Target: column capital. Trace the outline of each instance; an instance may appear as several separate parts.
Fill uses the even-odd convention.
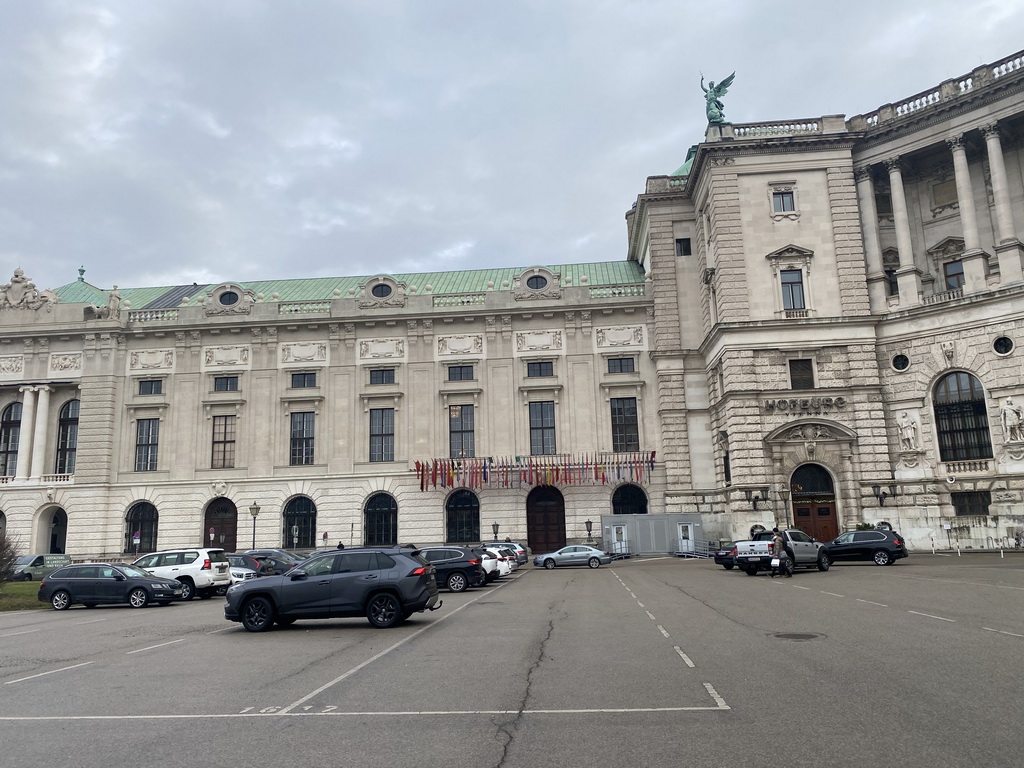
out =
[[[896,155],[891,157],[890,157],[883,160],[884,165],[890,174],[894,172],[901,172],[902,169],[901,164],[901,155]]]
[[[964,134],[959,134],[952,137],[947,138],[945,142],[949,149],[954,152],[961,151],[965,151],[964,142]]]
[[[993,121],[979,127],[986,140],[993,137],[998,139],[1000,136],[998,121]]]
[[[857,183],[865,181],[873,181],[873,177],[870,164],[864,166],[854,167],[854,178]]]

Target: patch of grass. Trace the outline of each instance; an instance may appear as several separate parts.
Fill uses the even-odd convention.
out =
[[[43,609],[48,605],[38,601],[37,596],[40,584],[36,581],[30,582],[9,582],[0,586],[0,612],[31,609]]]

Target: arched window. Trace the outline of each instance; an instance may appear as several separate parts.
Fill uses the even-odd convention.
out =
[[[944,462],[993,458],[984,391],[979,379],[965,372],[953,372],[945,376],[936,383],[934,394],[934,409],[939,445],[940,460]]]
[[[22,406],[21,402],[15,402],[6,407],[0,416],[0,476],[12,476],[16,474],[22,412]]]
[[[0,537],[4,537],[6,534],[7,520],[4,512],[0,511]]]
[[[480,541],[480,526],[479,503],[475,494],[470,491],[463,489],[455,492],[449,497],[446,503],[447,531],[446,543],[467,543]]]
[[[284,528],[283,533],[284,546],[299,548],[315,548],[316,522],[317,511],[314,503],[309,497],[299,496],[289,501],[285,508],[283,519]]]
[[[389,494],[379,493],[369,498],[364,509],[364,543],[368,546],[385,546],[397,544],[397,503]]]
[[[139,502],[131,507],[126,517],[125,542],[124,553],[142,554],[157,551],[158,513],[154,504],[146,502]],[[137,537],[138,543],[134,543]]]
[[[74,399],[64,404],[59,412],[58,435],[55,469],[55,474],[73,474],[75,469],[79,420],[79,412],[80,400]]]
[[[637,485],[627,484],[616,489],[612,499],[613,514],[648,514],[648,502],[646,494]]]

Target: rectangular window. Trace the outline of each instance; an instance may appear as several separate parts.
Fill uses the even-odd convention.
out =
[[[789,368],[791,383],[791,388],[795,390],[815,389],[814,370],[813,361],[809,359],[794,359],[789,361]]]
[[[237,419],[235,415],[213,416],[212,451],[211,468],[217,469],[222,468],[233,468],[235,464],[236,427]]]
[[[448,366],[448,381],[459,381],[472,380],[474,377],[474,367],[471,365],[461,365],[457,366]]]
[[[162,379],[152,379],[150,380],[139,380],[139,395],[157,395],[162,394]]]
[[[395,369],[391,368],[384,369],[370,369],[370,385],[395,384]]]
[[[943,264],[944,277],[945,281],[945,290],[950,291],[960,289],[964,284],[964,272],[962,262],[956,261],[951,261]]]
[[[554,401],[530,402],[529,405],[531,455],[552,455],[556,453]]]
[[[290,465],[312,465],[314,461],[315,412],[293,412],[291,416],[290,441]]]
[[[291,388],[315,388],[317,385],[315,372],[303,372],[299,373],[293,373],[291,376]]]
[[[382,409],[370,409],[370,444],[369,461],[374,462],[387,462],[394,461],[394,442],[395,436],[394,415],[395,411],[392,407]]]
[[[773,211],[777,213],[791,212],[795,211],[795,200],[793,192],[785,191],[780,192],[772,192]]]
[[[635,371],[635,363],[634,358],[610,358],[608,361],[608,373],[630,373]]]
[[[610,402],[611,406],[612,450],[618,452],[639,450],[639,441],[637,407],[637,398],[612,398]]]
[[[553,370],[553,362],[549,361],[544,362],[527,362],[527,377],[551,377],[554,375]]]
[[[951,499],[957,516],[984,516],[989,514],[989,507],[991,503],[991,491],[975,491],[973,492],[959,492],[951,493]]]
[[[805,303],[802,277],[803,275],[802,270],[780,270],[783,304],[785,310],[802,310],[806,308]]]
[[[157,467],[158,451],[159,427],[160,420],[156,418],[142,419],[137,420],[136,441],[136,452],[135,471],[156,471]]]
[[[690,238],[678,238],[675,240],[676,252],[676,256],[679,257],[688,256],[692,255],[692,247]]]
[[[475,456],[475,446],[474,423],[475,416],[473,405],[450,405],[449,413],[450,457],[455,458],[469,458]]]
[[[214,391],[222,392],[225,391],[238,391],[239,387],[239,376],[218,376],[214,378]]]

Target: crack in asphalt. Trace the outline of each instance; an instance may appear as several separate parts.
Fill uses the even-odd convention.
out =
[[[699,603],[728,621],[740,626],[760,632],[775,631],[744,622],[720,610],[705,600],[694,595],[686,591],[683,587],[655,578],[654,580],[681,593],[692,600]]]
[[[526,675],[526,684],[515,714],[511,718],[500,721],[491,719],[496,727],[495,739],[501,742],[501,755],[494,768],[502,768],[508,757],[510,747],[517,733],[524,712],[530,699],[534,673],[539,670],[542,663],[547,660],[546,647],[551,638],[555,627],[556,621],[567,618],[567,614],[560,610],[561,602],[550,604],[548,610],[549,614],[556,614],[549,619],[546,633],[538,643],[536,656]]]

